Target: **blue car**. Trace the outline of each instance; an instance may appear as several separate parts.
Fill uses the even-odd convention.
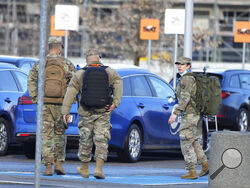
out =
[[[27,75],[28,74],[30,69],[31,69],[34,64],[34,63],[38,61],[38,59],[29,57],[25,57],[11,56],[6,56],[0,55],[0,62],[3,63],[7,63],[12,64],[24,71]]]
[[[178,134],[171,135],[168,120],[171,114],[173,107],[177,103],[175,93],[171,86],[160,77],[146,70],[135,68],[123,68],[116,70],[123,79],[123,94],[121,104],[113,112],[111,116],[111,122],[112,126],[111,135],[111,139],[109,143],[110,150],[118,152],[118,154],[121,160],[129,162],[135,162],[139,160],[142,151],[147,150],[154,150],[176,148],[180,148],[179,138]],[[23,143],[25,153],[27,157],[34,157],[34,146],[36,127],[36,105],[32,104],[27,92],[19,99],[19,103],[16,109],[16,136],[19,141]],[[77,125],[78,121],[77,108],[77,104],[73,104],[71,109],[71,113],[73,116],[73,123],[69,124],[69,127],[66,132],[68,136],[67,148],[78,148],[78,141],[79,137]]]
[[[5,63],[0,63],[0,119],[0,155],[4,155],[6,154],[8,150],[8,146],[11,144],[15,144],[16,143],[15,138],[15,109],[18,102],[18,98],[24,94],[24,93],[27,89],[27,74],[26,74],[20,69],[13,65]]]
[[[208,74],[215,76],[220,80],[222,92],[221,94],[222,100],[222,104],[219,113],[217,114],[218,128],[220,130],[226,129],[229,130],[245,132],[250,130],[250,125],[249,127],[250,119],[250,71],[246,70],[234,69],[235,70],[215,71],[207,71],[207,75]],[[214,120],[212,117],[209,121],[209,126],[212,130],[214,127]]]

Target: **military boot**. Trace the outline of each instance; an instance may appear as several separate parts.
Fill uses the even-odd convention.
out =
[[[183,179],[197,179],[198,178],[197,173],[195,169],[190,169],[188,173],[180,177]]]
[[[96,161],[96,167],[94,173],[94,177],[97,179],[105,179],[105,177],[102,171],[102,167],[104,163],[104,160],[99,158],[97,158]]]
[[[58,176],[59,175],[65,175],[66,174],[62,166],[62,165],[61,161],[56,161],[55,168],[56,169],[54,169]]]
[[[51,164],[46,164],[46,168],[44,172],[43,173],[44,176],[52,176],[53,175],[53,171],[52,166]]]
[[[83,161],[82,165],[77,167],[77,173],[82,175],[82,177],[87,178],[89,178],[89,172],[88,163],[84,162]]]
[[[200,177],[203,176],[207,175],[209,172],[209,165],[207,161],[203,162],[202,163],[202,169],[199,175]]]

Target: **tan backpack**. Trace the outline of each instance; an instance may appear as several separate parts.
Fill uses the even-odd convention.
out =
[[[55,58],[48,58],[46,61],[45,70],[45,74],[44,93],[44,103],[61,104],[62,104],[64,96],[65,96],[66,90],[67,84],[66,86],[67,81],[65,76],[65,72],[64,67],[62,62],[63,60],[63,58],[57,57]]]

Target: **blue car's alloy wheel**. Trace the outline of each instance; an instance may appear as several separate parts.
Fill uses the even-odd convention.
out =
[[[7,153],[9,138],[9,125],[7,121],[5,119],[1,118],[0,119],[0,156],[3,155],[5,155]]]
[[[244,132],[246,132],[248,130],[249,124],[249,118],[247,110],[243,108],[242,107],[239,111],[239,113],[237,125],[236,129],[239,131]]]
[[[142,145],[142,133],[140,128],[136,124],[132,124],[129,129],[127,135],[125,139],[124,146],[123,150],[119,152],[119,156],[123,162],[137,162],[139,159],[141,155]]]
[[[137,129],[132,129],[131,133],[130,131],[129,140],[129,152],[132,158],[136,158],[139,155],[140,151],[141,140],[140,135]]]

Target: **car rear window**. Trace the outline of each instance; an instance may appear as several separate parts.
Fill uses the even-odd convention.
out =
[[[127,78],[123,78],[123,96],[131,96],[131,88],[130,81],[129,77],[125,77]]]
[[[145,77],[143,76],[132,76],[131,78],[132,92],[133,96],[152,96],[152,93],[148,84]]]
[[[18,91],[18,89],[14,79],[10,71],[0,71],[0,78],[3,78],[1,79],[0,80],[0,91]]]
[[[15,74],[20,84],[21,89],[23,92],[27,90],[27,75],[23,73],[18,71],[14,71]]]
[[[229,85],[231,88],[240,88],[240,84],[238,75],[233,75],[230,80]]]

